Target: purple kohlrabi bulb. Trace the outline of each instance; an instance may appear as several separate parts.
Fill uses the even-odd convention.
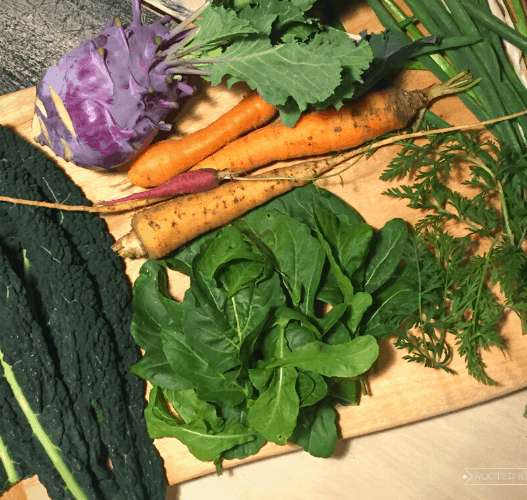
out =
[[[174,75],[161,52],[172,46],[184,44],[191,30],[183,29],[174,35],[165,25],[171,18],[167,16],[150,25],[142,25],[140,0],[132,0],[133,21],[124,28],[117,18],[109,20],[100,34],[82,43],[62,58],[57,65],[50,67],[37,87],[34,122],[35,140],[51,148],[55,154],[82,167],[96,169],[109,169],[123,164],[137,156],[153,139],[158,130],[169,130],[170,126],[162,122],[171,110],[177,107],[178,100],[193,93],[195,89],[189,85],[187,76]]]

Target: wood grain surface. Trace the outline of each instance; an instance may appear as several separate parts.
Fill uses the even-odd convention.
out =
[[[495,387],[483,386],[467,374],[463,360],[455,354],[451,366],[455,375],[408,363],[402,359],[403,353],[393,348],[393,338],[381,342],[379,359],[372,368],[369,380],[371,396],[363,398],[360,406],[339,408],[339,422],[342,438],[360,436],[418,421],[491,400],[527,386],[527,338],[522,336],[519,322],[515,316],[509,316],[503,327],[503,335],[507,341],[506,355],[497,350],[482,353],[488,368],[488,374],[500,384]],[[345,199],[363,216],[366,222],[377,228],[394,217],[402,217],[412,223],[423,215],[386,196],[381,193],[394,184],[379,181],[379,176],[397,151],[397,147],[387,147],[360,161],[342,175],[343,183],[337,178],[319,181],[319,184]],[[204,84],[195,96],[187,101],[174,123],[176,135],[185,135],[211,122],[238,102],[249,90],[239,83],[231,89],[221,86],[211,88]],[[154,442],[165,461],[168,482],[172,485],[212,472],[215,468],[211,464],[199,462],[176,439],[166,438]],[[120,195],[123,188],[110,188],[126,178],[126,173],[104,173],[89,171],[64,162],[44,148],[44,152],[54,159],[83,190],[86,196],[93,202]],[[7,126],[27,140],[33,142],[30,127],[33,112],[34,88],[29,88],[0,98],[0,124]],[[475,119],[456,97],[448,97],[436,102],[431,109],[452,124],[475,123]],[[349,10],[342,19],[349,32],[358,32],[364,29],[380,32],[381,28],[369,9],[360,5]],[[35,477],[21,483],[2,496],[2,500],[43,500],[47,497],[44,489]],[[398,75],[393,84],[405,88],[425,87],[437,80],[427,72],[407,71]],[[243,461],[226,461],[226,468],[295,450],[296,446],[268,444],[255,456]],[[109,230],[116,239],[128,232],[130,215],[105,215]],[[170,273],[170,289],[175,298],[181,298],[188,285],[188,277],[175,273]],[[126,271],[132,283],[136,279],[142,260],[126,260]]]

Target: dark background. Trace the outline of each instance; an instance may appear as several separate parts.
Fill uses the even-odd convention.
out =
[[[56,64],[62,56],[74,48],[81,42],[94,36],[102,31],[107,19],[118,16],[124,24],[130,22],[132,17],[131,0],[0,0],[0,96],[36,85],[50,66]],[[164,14],[143,5],[143,13],[147,23],[153,22]],[[176,8],[183,18],[191,12],[184,7],[178,8],[177,1],[171,0],[171,7]]]

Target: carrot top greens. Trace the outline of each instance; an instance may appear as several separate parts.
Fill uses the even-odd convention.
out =
[[[382,175],[381,179],[413,179],[412,183],[389,189],[384,193],[394,198],[407,200],[410,207],[425,210],[427,214],[415,225],[404,259],[413,269],[407,284],[419,298],[419,307],[408,317],[404,317],[405,326],[398,331],[397,347],[409,350],[406,359],[451,372],[448,365],[454,351],[446,335],[453,333],[459,354],[465,358],[469,373],[481,382],[493,385],[497,383],[485,373],[479,350],[495,346],[504,350],[505,344],[498,327],[509,310],[520,317],[523,334],[527,333],[527,259],[522,245],[527,231],[527,203],[523,187],[515,182],[514,174],[527,168],[525,157],[512,163],[510,151],[490,141],[481,144],[474,132],[454,132],[429,138],[425,144],[404,143],[404,148]],[[460,169],[468,169],[463,185],[471,187],[476,195],[469,197],[452,188],[449,179],[460,175]],[[453,235],[448,223],[453,221],[463,232]],[[419,334],[411,334],[409,328],[417,326]],[[498,292],[504,295],[505,300],[498,298]]]
[[[520,317],[523,334],[527,333],[527,261],[524,246],[527,229],[527,165],[526,116],[488,126],[496,140],[482,143],[477,134],[459,132],[427,137],[427,142],[401,141],[402,150],[381,176],[382,180],[404,179],[412,183],[387,190],[386,195],[408,201],[410,207],[428,212],[416,225],[404,258],[414,269],[406,286],[419,297],[419,306],[398,332],[397,347],[408,350],[407,360],[450,371],[448,365],[453,353],[447,334],[453,334],[459,354],[465,358],[469,373],[485,384],[498,384],[485,371],[479,351],[494,346],[505,350],[505,343],[498,330],[506,312],[513,311]],[[477,86],[459,97],[480,121],[513,114],[527,109],[527,90],[504,48],[503,39],[523,50],[527,47],[524,12],[518,2],[514,2],[516,26],[510,27],[493,15],[487,1],[433,0],[425,2],[405,0],[406,6],[389,0],[368,0],[369,4],[385,27],[404,44],[423,38],[427,33],[445,40],[467,35],[469,43],[453,48],[441,43],[415,54],[415,60],[404,62],[414,68],[427,68],[443,81],[463,69],[482,80]],[[449,125],[427,110],[423,124],[434,128]],[[472,189],[463,193],[454,189],[449,181],[453,176],[465,178],[464,184]],[[452,235],[450,221],[464,230],[465,236]],[[409,333],[412,326],[417,326],[417,334]],[[399,311],[402,320],[406,312]]]

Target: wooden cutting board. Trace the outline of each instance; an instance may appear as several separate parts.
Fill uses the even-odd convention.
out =
[[[488,374],[500,383],[495,387],[483,386],[467,374],[463,359],[455,355],[450,367],[456,371],[455,375],[409,363],[402,359],[404,353],[393,348],[393,338],[381,342],[380,355],[369,376],[370,396],[364,397],[359,407],[343,407],[339,409],[340,436],[345,439],[406,424],[490,400],[527,386],[527,337],[522,337],[519,320],[511,315],[503,325],[503,335],[507,341],[507,353],[496,350],[483,353],[483,358],[488,367]],[[366,222],[377,228],[394,217],[402,217],[412,223],[423,215],[406,207],[405,203],[388,198],[381,193],[394,184],[379,181],[379,176],[397,151],[397,147],[388,147],[377,151],[372,157],[360,161],[342,175],[343,184],[338,177],[318,182],[321,186],[327,188],[347,201],[363,216]],[[111,187],[126,179],[126,173],[106,173],[89,171],[65,162],[32,141],[31,126],[35,88],[29,88],[0,98],[0,124],[10,128],[50,156],[83,189],[86,196],[94,202],[127,194],[134,191],[121,187]],[[233,88],[201,86],[195,96],[189,99],[174,122],[175,135],[185,135],[210,123],[237,103],[249,90],[242,84],[237,84]],[[197,461],[177,439],[167,438],[154,441],[164,460],[168,482],[174,484],[214,471],[213,465]],[[368,7],[363,4],[355,4],[342,16],[343,23],[349,32],[358,33],[364,29],[374,32],[382,31],[382,27]],[[433,111],[452,124],[476,123],[475,119],[457,97],[447,97],[432,105]],[[0,500],[44,500],[49,498],[37,478],[33,477],[18,484],[3,495]],[[394,85],[410,89],[425,87],[437,81],[430,73],[422,71],[405,71],[397,76]],[[268,443],[258,454],[243,461],[232,460],[225,463],[225,467],[231,467],[241,463],[288,452],[297,448],[291,444],[283,446]],[[104,216],[110,232],[116,239],[129,231],[129,214]],[[181,299],[188,285],[188,277],[176,273],[170,273],[170,290],[177,299]],[[126,260],[126,272],[133,283],[144,260]]]

